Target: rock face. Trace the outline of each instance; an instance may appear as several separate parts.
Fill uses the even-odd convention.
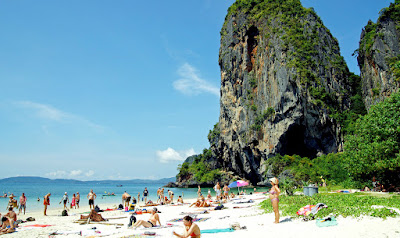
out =
[[[399,90],[400,84],[398,77],[395,72],[400,66],[399,62],[400,58],[400,33],[398,28],[399,24],[400,6],[392,3],[388,8],[383,9],[381,15],[376,23],[369,21],[367,26],[362,30],[358,58],[358,63],[360,67],[364,102],[368,111],[371,106],[381,101],[382,101],[393,93]]]
[[[263,167],[263,161],[276,154],[295,154],[313,158],[320,154],[324,154],[341,150],[340,128],[331,116],[332,111],[340,111],[349,107],[348,69],[340,53],[338,43],[313,10],[303,8],[299,0],[284,1],[264,0],[238,0],[230,7],[221,31],[221,45],[219,53],[219,63],[221,71],[221,90],[219,128],[219,134],[210,140],[212,150],[217,162],[215,167],[220,167],[250,181],[254,184],[262,181],[267,168]]]

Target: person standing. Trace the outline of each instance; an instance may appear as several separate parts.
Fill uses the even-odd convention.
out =
[[[168,194],[170,199],[170,203],[173,203],[173,200],[174,194],[172,190],[168,190]]]
[[[219,200],[221,199],[221,188],[219,182],[217,182],[217,183],[214,187],[214,189],[216,193],[216,199]]]
[[[197,194],[199,198],[202,194],[201,191],[201,189],[200,184],[199,186],[198,184],[198,189]]]
[[[76,210],[76,196],[74,193],[71,201],[71,209],[74,207]]]
[[[24,211],[24,215],[25,215],[26,207],[26,203],[27,199],[24,193],[22,193],[21,197],[19,199],[19,210],[18,214],[20,214],[23,208]]]
[[[223,189],[224,191],[224,195],[225,199],[228,199],[229,201],[229,193],[230,189],[226,183]]]
[[[279,223],[279,195],[281,191],[280,190],[278,185],[279,181],[276,177],[269,179],[270,182],[272,186],[269,197],[271,200],[272,205],[274,213],[275,213],[275,219],[274,223]]]
[[[44,215],[47,216],[47,206],[51,205],[50,204],[50,199],[51,193],[48,193],[48,194],[44,196],[44,203],[43,201],[44,207]]]
[[[76,204],[79,210],[80,195],[79,192],[77,192],[76,199]]]
[[[65,192],[65,194],[63,196],[61,202],[60,200],[60,205],[62,201],[63,203],[64,208],[62,209],[67,210],[67,205],[65,204],[69,203],[69,198],[67,194],[67,192]]]
[[[94,209],[95,208],[94,201],[97,197],[97,196],[93,191],[93,189],[91,189],[90,193],[87,195],[88,201],[90,208],[90,209]]]
[[[138,192],[138,196],[137,203],[138,205],[140,201],[140,192]]]
[[[129,204],[131,199],[131,195],[129,194],[125,191],[122,196],[122,201],[124,205],[125,209],[127,206],[129,209]]]
[[[148,194],[149,193],[147,189],[147,188],[146,186],[143,192],[143,196],[145,204],[147,204],[147,200]]]

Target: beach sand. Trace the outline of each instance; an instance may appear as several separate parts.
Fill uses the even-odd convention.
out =
[[[384,219],[368,217],[359,218],[337,217],[338,226],[334,226],[321,228],[316,226],[316,220],[304,222],[300,219],[290,219],[290,217],[280,217],[281,224],[273,224],[274,214],[264,214],[257,204],[268,198],[263,194],[242,196],[242,201],[253,199],[255,203],[234,204],[237,200],[224,204],[226,209],[215,211],[210,211],[205,214],[198,214],[196,218],[209,218],[208,220],[196,222],[201,230],[229,228],[232,224],[237,223],[247,229],[236,230],[232,232],[202,234],[202,237],[218,238],[227,237],[300,237],[316,237],[320,238],[339,237],[400,237],[400,218],[390,218]],[[70,238],[77,237],[136,237],[143,237],[139,235],[147,231],[155,232],[157,236],[142,236],[146,237],[174,237],[172,231],[183,234],[183,222],[171,222],[170,220],[183,217],[182,212],[196,213],[210,208],[198,209],[185,204],[178,206],[169,205],[157,206],[162,225],[173,224],[173,227],[161,228],[139,228],[135,230],[127,228],[130,214],[121,210],[102,212],[103,218],[119,218],[109,220],[108,223],[120,223],[124,226],[104,224],[89,224],[81,225],[73,222],[80,218],[80,213],[89,211],[89,206],[83,206],[79,209],[69,209],[69,216],[61,216],[62,208],[49,208],[47,217],[43,216],[43,212],[34,212],[19,216],[18,219],[24,220],[28,217],[34,217],[36,221],[22,223],[15,233],[4,235],[4,237],[66,237]],[[99,208],[104,209],[114,207],[118,204],[100,204]],[[138,219],[148,220],[150,213],[135,216]],[[26,227],[33,224],[52,225],[47,227]],[[57,231],[66,233],[63,235],[48,236],[49,234]]]

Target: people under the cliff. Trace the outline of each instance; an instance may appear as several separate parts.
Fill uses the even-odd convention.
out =
[[[200,185],[198,185],[198,189],[197,193],[198,197],[202,196],[201,189]]]
[[[274,223],[279,223],[279,198],[280,190],[278,185],[279,183],[279,181],[276,177],[269,179],[270,183],[271,183],[272,187],[269,193],[270,193],[269,197],[271,200],[272,205],[274,213],[275,213],[275,219]]]
[[[137,228],[140,226],[145,226],[143,227],[149,228],[157,226],[157,224],[158,222],[161,227],[161,224],[159,216],[157,212],[158,212],[157,208],[153,208],[151,212],[151,216],[150,217],[147,221],[143,220],[139,220],[135,222],[132,226],[132,228],[136,229]]]
[[[221,199],[221,187],[218,181],[217,183],[214,187],[214,189],[216,193],[216,199],[219,200]]]
[[[183,234],[182,235],[177,233],[174,231],[173,230],[173,235],[174,235],[181,238],[191,237],[192,238],[200,238],[201,236],[200,228],[199,228],[197,224],[193,223],[193,218],[189,216],[185,216],[183,219],[183,223],[185,227],[185,230]]]
[[[224,191],[224,199],[229,199],[229,193],[230,189],[226,183],[223,189]]]
[[[179,195],[179,196],[177,200],[177,204],[183,204],[184,203],[183,200],[182,196]]]

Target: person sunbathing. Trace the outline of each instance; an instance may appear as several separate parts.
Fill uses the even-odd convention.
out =
[[[157,208],[153,208],[151,214],[152,214],[149,219],[148,221],[140,220],[139,220],[132,225],[132,228],[136,229],[137,228],[140,226],[143,226],[147,228],[155,227],[157,224],[157,222],[161,225],[160,219],[158,213],[156,212],[158,212]]]
[[[183,204],[184,203],[182,198],[183,197],[179,196],[177,202],[179,204]]]
[[[185,238],[189,237],[196,238],[200,238],[201,236],[200,228],[199,228],[197,224],[193,223],[193,218],[189,216],[185,216],[183,219],[184,227],[185,225],[185,230],[184,234],[181,235],[173,231],[173,235],[174,235],[181,238]]]
[[[196,202],[192,203],[189,207],[196,206],[194,207],[199,207],[201,203],[201,201],[199,198]]]
[[[148,205],[154,205],[153,201],[151,200],[150,200],[145,204]]]
[[[0,235],[3,234],[11,233],[15,231],[14,221],[13,219],[6,216],[1,217],[2,225],[0,229]]]

